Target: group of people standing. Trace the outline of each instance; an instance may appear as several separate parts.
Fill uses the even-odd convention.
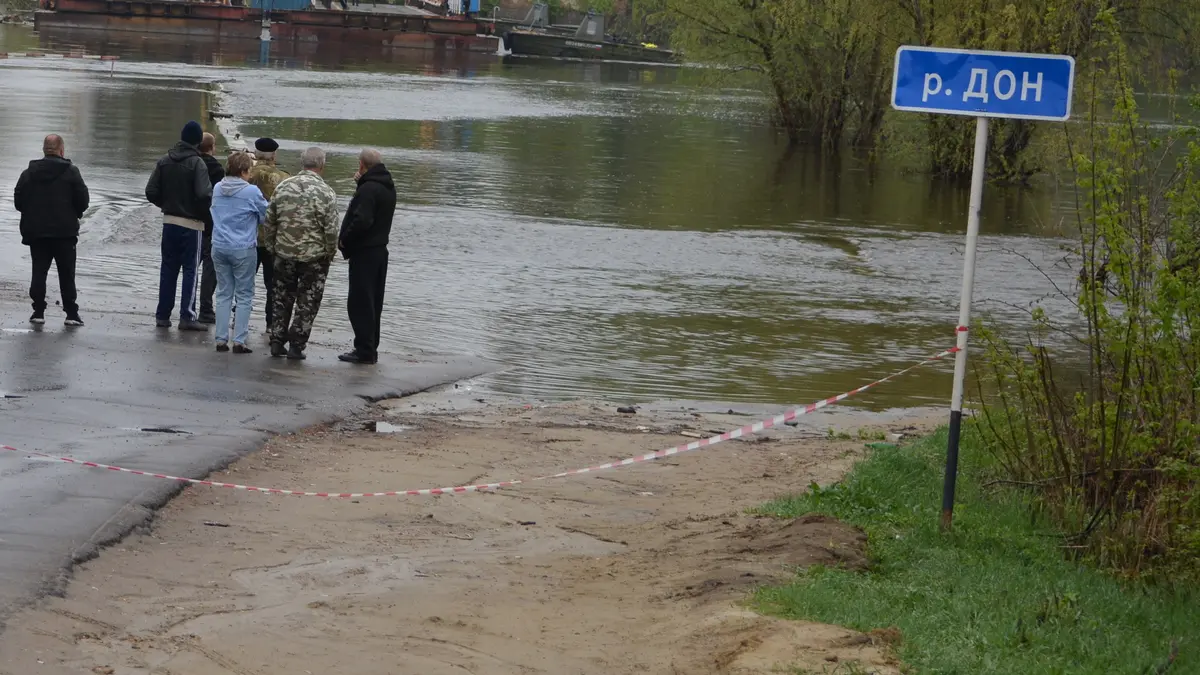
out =
[[[391,226],[396,204],[395,186],[378,150],[366,149],[360,153],[356,192],[343,219],[339,218],[336,194],[323,178],[327,156],[316,146],[302,152],[299,172],[293,177],[275,165],[278,143],[268,138],[256,140],[254,155],[240,150],[230,153],[224,167],[214,156],[215,138],[193,121],[184,126],[179,141],[159,160],[145,188],[146,199],[162,211],[161,261],[156,326],[171,329],[177,289],[180,293],[180,331],[205,331],[214,323],[216,351],[250,354],[249,329],[257,272],[261,268],[266,292],[266,313],[271,356],[303,361],[315,318],[319,311],[330,266],[339,252],[349,263],[348,315],[355,334],[354,348],[338,357],[349,363],[372,364],[377,362]],[[74,271],[80,220],[88,206],[89,193],[78,169],[65,156],[65,143],[58,135],[46,136],[42,159],[33,161],[18,182],[14,200],[21,217],[22,240],[30,247],[34,263],[30,294],[33,304],[32,324],[44,323],[46,278],[52,262],[58,269],[67,326],[83,326],[76,301]]]

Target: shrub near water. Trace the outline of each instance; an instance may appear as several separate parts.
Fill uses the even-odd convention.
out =
[[[982,390],[989,392],[979,428],[1011,484],[1029,492],[1039,508],[1052,515],[1068,539],[1067,544],[1105,568],[1131,575],[1152,574],[1163,580],[1200,579],[1200,343],[1192,339],[1200,333],[1200,144],[1191,126],[1167,133],[1149,128],[1138,116],[1123,51],[1115,44],[1105,58],[1094,61],[1084,90],[1090,113],[1084,125],[1068,133],[1079,184],[1078,241],[1067,256],[1078,272],[1078,288],[1069,292],[1078,314],[1057,317],[1035,308],[1031,336],[1016,343],[985,332],[989,346]],[[1112,97],[1112,110],[1099,120],[1099,103]],[[1067,367],[1063,358],[1073,352],[1086,355]],[[1056,351],[1052,345],[1065,342],[1071,347]]]
[[[764,511],[787,518],[813,512],[829,514],[866,530],[873,567],[866,573],[824,568],[810,569],[789,587],[761,589],[756,599],[760,608],[774,614],[847,626],[862,631],[897,626],[903,636],[896,653],[915,673],[969,675],[1153,675],[1200,672],[1200,604],[1195,594],[1129,583],[1064,558],[1053,530],[1034,524],[1021,494],[984,492],[978,434],[964,438],[960,499],[953,534],[939,532],[940,490],[946,438],[944,432],[909,447],[881,449],[855,467],[841,484],[771,503]]]
[[[1072,55],[1080,60],[1081,73],[1089,65],[1082,60],[1108,35],[1137,54],[1140,75],[1151,77],[1168,64],[1187,63],[1196,52],[1195,26],[1200,19],[1200,5],[1193,0],[1006,0],[988,3],[977,0],[844,0],[768,2],[757,0],[631,0],[641,15],[671,33],[672,45],[682,50],[689,61],[723,65],[709,72],[720,85],[759,86],[772,103],[775,120],[792,142],[811,142],[833,150],[844,146],[888,152],[890,161],[914,152],[934,174],[965,177],[970,175],[974,142],[974,120],[944,115],[893,115],[888,104],[895,50],[901,44]],[[1024,182],[1041,171],[1056,170],[1058,155],[1037,139],[1056,132],[1053,126],[1022,120],[993,120],[988,160],[991,177]],[[1111,34],[1097,29],[1097,25],[1107,21],[1116,28]]]

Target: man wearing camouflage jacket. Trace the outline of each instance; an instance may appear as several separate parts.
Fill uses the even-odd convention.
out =
[[[306,359],[304,352],[317,314],[320,308],[329,267],[337,251],[339,223],[335,192],[322,179],[326,155],[321,149],[313,147],[305,151],[301,157],[302,171],[278,184],[271,199],[263,229],[263,244],[274,261],[274,291],[270,343],[272,356],[300,360]]]

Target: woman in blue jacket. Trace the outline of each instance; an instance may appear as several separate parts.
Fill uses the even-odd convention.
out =
[[[236,297],[236,312],[232,351],[241,354],[253,353],[246,344],[255,283],[255,273],[257,261],[257,235],[259,226],[266,217],[268,203],[259,188],[246,181],[253,164],[250,154],[238,152],[230,156],[227,164],[226,177],[214,186],[211,210],[213,220],[212,259],[217,279],[216,298],[216,351],[224,352],[230,351],[229,340],[231,305]]]

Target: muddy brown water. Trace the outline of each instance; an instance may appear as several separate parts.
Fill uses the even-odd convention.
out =
[[[157,274],[159,218],[141,195],[148,172],[188,119],[206,120],[210,109],[229,113],[227,132],[280,140],[282,165],[294,170],[301,149],[316,143],[331,153],[328,177],[345,204],[353,190],[354,155],[363,144],[380,147],[399,187],[383,348],[394,355],[473,354],[507,365],[479,383],[480,390],[531,398],[598,397],[633,401],[663,399],[782,403],[802,402],[845,391],[953,344],[967,196],[965,187],[886,167],[873,171],[850,159],[833,164],[805,151],[789,152],[762,122],[763,102],[752,90],[707,88],[695,69],[460,56],[414,51],[371,52],[275,47],[264,62],[257,43],[210,44],[115,33],[35,34],[24,28],[0,26],[0,51],[82,47],[123,57],[116,65],[27,59],[0,62],[0,187],[11,186],[46,132],[61,132],[93,191],[79,251],[84,309],[151,314]],[[976,297],[998,322],[1017,329],[1029,304],[1054,290],[1026,259],[1044,266],[1069,286],[1055,230],[1070,208],[1070,192],[1042,183],[1029,191],[987,189]],[[877,408],[942,403],[949,394],[948,368],[940,366],[865,395],[858,404]],[[28,254],[19,243],[10,187],[0,189],[0,277],[17,285],[28,273]],[[340,348],[349,339],[344,310],[345,270],[335,269],[317,331],[317,347]],[[21,325],[23,315],[2,317],[3,325]]]

